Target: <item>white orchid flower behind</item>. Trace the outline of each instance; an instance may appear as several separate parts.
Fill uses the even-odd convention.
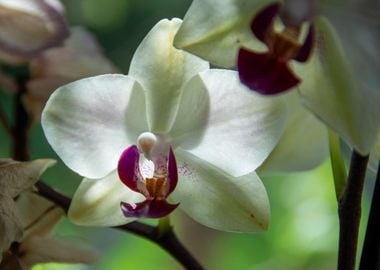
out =
[[[36,56],[44,50],[48,48],[60,45],[69,33],[68,27],[63,15],[64,9],[63,5],[57,0],[0,0],[0,58],[12,64],[17,64],[21,62],[26,61]]]
[[[172,46],[173,38],[181,24],[181,19],[159,21],[141,43],[134,55],[128,75],[104,75],[80,80],[59,88],[50,98],[42,114],[42,125],[48,141],[65,163],[73,170],[85,177],[74,196],[68,217],[77,224],[107,226],[124,224],[138,217],[158,217],[170,213],[176,206],[166,201],[173,201],[194,219],[207,226],[221,230],[250,232],[266,230],[269,220],[269,203],[265,189],[255,170],[265,159],[273,149],[281,133],[286,112],[280,99],[268,99],[249,92],[239,81],[236,72],[224,70],[209,70],[209,63]]]
[[[46,50],[30,62],[31,78],[27,84],[27,92],[23,100],[27,111],[32,115],[34,119],[39,121],[41,116],[42,110],[49,97],[56,88],[68,83],[83,78],[103,74],[116,72],[117,68],[104,56],[100,47],[95,38],[86,29],[79,27],[73,27],[71,31],[70,37],[65,40],[63,46]]]
[[[299,83],[297,87],[301,104],[330,128],[336,132],[350,145],[363,155],[368,154],[373,148],[380,130],[380,105],[380,92],[376,89],[368,87],[368,83],[362,83],[357,80],[357,75],[350,66],[337,35],[327,19],[320,15],[313,17],[308,14],[298,14],[293,18],[285,18],[283,4],[290,1],[280,1],[264,0],[260,1],[240,0],[223,1],[211,0],[194,0],[185,16],[184,21],[175,38],[174,45],[199,56],[218,66],[237,67],[247,84],[256,85],[253,90],[261,92],[280,92],[292,85]],[[292,164],[302,164],[304,160],[289,163],[289,156],[280,156],[281,153],[289,153],[294,145],[298,145],[302,149],[309,153],[319,145],[321,150],[320,162],[326,157],[327,133],[315,118],[314,125],[310,125],[311,118],[304,109],[303,117],[299,117],[296,126],[288,127],[277,148],[283,151],[274,151],[272,161],[283,160],[282,166],[271,165],[267,161],[267,168],[285,167],[287,163],[293,168]],[[309,28],[307,38],[295,38],[294,34],[302,28]],[[298,141],[303,136],[301,126],[309,125],[310,138]],[[298,25],[286,25],[286,19],[295,19]],[[312,1],[297,1],[308,8]],[[311,164],[316,161],[314,153],[310,162],[305,162]],[[276,28],[281,18],[283,23],[280,29]],[[313,142],[312,148],[308,147],[308,142]],[[308,159],[310,155],[304,155],[304,159]],[[298,115],[302,111],[296,109]],[[324,135],[319,137],[313,134]],[[282,94],[287,98],[288,94]]]

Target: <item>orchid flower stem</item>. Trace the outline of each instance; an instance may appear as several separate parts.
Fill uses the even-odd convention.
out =
[[[172,230],[172,228],[170,222],[170,218],[169,216],[165,216],[165,217],[160,218],[158,224],[159,235],[163,235],[171,230]]]
[[[14,127],[12,131],[13,143],[13,159],[21,161],[25,161],[29,159],[29,150],[28,146],[29,140],[29,136],[28,136],[30,124],[30,119],[25,109],[23,104],[22,99],[26,92],[26,87],[27,77],[21,77],[17,79],[19,88],[17,93],[15,97],[15,123]]]
[[[354,270],[356,257],[358,236],[361,212],[361,200],[366,170],[369,156],[362,156],[354,150],[352,154],[349,174],[346,186],[340,198],[338,211],[340,228],[339,239],[338,264],[338,270]]]
[[[120,226],[112,227],[112,228],[131,233],[149,240],[155,243],[165,250],[177,260],[185,269],[200,270],[204,269],[186,248],[181,243],[171,228],[169,219],[160,221],[157,227],[136,221]],[[26,91],[25,85],[27,78],[21,78],[18,80],[19,90],[15,99],[15,114],[16,112],[15,126],[12,130],[13,144],[13,157],[17,160],[26,160],[30,159],[28,147],[29,140],[28,136],[30,123],[29,117],[22,103],[22,98]],[[64,209],[67,214],[68,210],[72,199],[54,189],[40,180],[35,185],[38,194],[44,197]]]
[[[378,167],[378,168],[374,190],[372,198],[371,207],[368,220],[366,232],[361,258],[359,270],[374,269],[380,269],[380,161]]]
[[[135,221],[124,225],[113,227],[112,228],[132,233],[156,243],[174,257],[178,262],[182,264],[185,269],[198,270],[204,269],[182,244],[173,231],[168,217],[166,218],[160,219],[158,227]],[[71,199],[61,193],[56,191],[46,184],[39,180],[36,185],[38,194],[48,199],[63,208],[67,212],[71,203]]]
[[[347,176],[346,169],[343,157],[342,156],[339,137],[336,133],[330,130],[329,130],[328,134],[329,142],[329,146],[331,165],[332,169],[335,188],[335,190],[337,201],[339,201],[342,195],[346,182]]]

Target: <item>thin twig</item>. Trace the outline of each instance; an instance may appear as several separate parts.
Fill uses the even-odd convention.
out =
[[[23,96],[25,95],[27,90],[26,87],[27,77],[21,77],[17,80],[19,88],[17,93],[15,97],[15,124],[13,130],[13,159],[21,161],[25,161],[29,159],[29,150],[28,146],[29,140],[28,133],[30,125],[30,119],[24,107],[22,100]]]
[[[354,150],[352,154],[350,169],[346,186],[339,202],[339,208],[338,210],[340,227],[338,259],[338,270],[354,270],[355,266],[358,236],[361,213],[361,200],[365,176],[369,156],[362,156]]]
[[[380,161],[379,163],[373,195],[372,198],[371,206],[366,232],[361,258],[360,265],[360,270],[374,269],[380,269]]]
[[[170,254],[187,269],[196,270],[200,270],[204,269],[182,244],[178,239],[175,234],[173,230],[171,229],[162,234],[159,231],[157,227],[136,221],[129,223],[124,225],[112,227],[112,228],[132,233],[138,236],[142,237],[151,241],[157,244],[166,251]],[[71,203],[71,199],[63,194],[55,190],[46,184],[39,180],[36,185],[37,190],[40,195],[48,199],[63,208],[67,212]]]

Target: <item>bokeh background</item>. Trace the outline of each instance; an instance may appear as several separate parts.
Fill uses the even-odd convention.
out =
[[[272,212],[271,224],[268,232],[261,234],[237,234],[214,231],[197,224],[177,210],[172,220],[179,237],[197,258],[209,269],[225,270],[254,269],[258,270],[285,269],[334,269],[336,264],[338,233],[337,208],[329,160],[313,171],[283,176],[264,176],[263,181],[270,197]],[[103,48],[104,52],[123,73],[127,74],[130,61],[135,50],[142,39],[156,22],[163,18],[182,17],[191,3],[191,0],[65,0],[67,18],[70,24],[84,26],[94,34]],[[180,265],[159,247],[150,242],[127,233],[105,228],[77,227],[64,219],[57,229],[56,234],[63,238],[93,246],[102,256],[99,262],[93,266],[81,265],[50,264],[35,266],[34,270],[60,270],[99,269],[104,270],[154,269],[158,270],[173,269],[182,269]],[[69,170],[60,161],[58,165],[48,170],[43,178],[50,184],[68,195],[72,195],[80,181],[80,177]],[[47,143],[39,124],[32,126],[30,146],[32,158],[49,157],[59,159]],[[363,201],[363,217],[361,225],[361,243],[366,222],[374,175],[370,173],[366,186]],[[1,128],[0,133],[0,157],[11,157],[11,142]],[[0,91],[0,101],[11,119],[13,96]]]

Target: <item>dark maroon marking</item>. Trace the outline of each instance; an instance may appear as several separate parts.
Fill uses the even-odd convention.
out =
[[[179,204],[170,204],[165,200],[146,200],[136,204],[135,208],[130,204],[123,202],[120,203],[121,209],[125,217],[148,218],[160,218],[166,216],[176,209]]]
[[[269,46],[267,38],[268,31],[272,28],[273,28],[273,23],[275,16],[277,16],[280,10],[281,4],[277,2],[272,4],[271,4],[266,7],[259,12],[253,19],[251,23],[251,30],[256,37],[263,42]]]
[[[311,24],[306,38],[302,46],[299,50],[297,54],[293,59],[299,62],[306,62],[308,59],[312,51],[315,41],[315,29],[313,24]]]
[[[251,89],[264,95],[271,95],[278,94],[290,89],[298,84],[300,81],[294,74],[289,67],[287,62],[274,57],[271,53],[256,53],[242,48],[239,52],[237,66],[241,82]]]
[[[168,158],[168,176],[167,181],[168,179],[169,188],[168,193],[165,195],[167,196],[174,191],[178,181],[178,173],[176,161],[174,154],[171,147],[170,148]]]
[[[141,193],[138,188],[137,186],[137,182],[139,179],[140,172],[139,169],[139,155],[140,157],[139,151],[136,145],[132,145],[125,149],[121,155],[119,160],[117,170],[118,168],[118,173],[119,177],[124,184],[128,187],[134,191]]]

